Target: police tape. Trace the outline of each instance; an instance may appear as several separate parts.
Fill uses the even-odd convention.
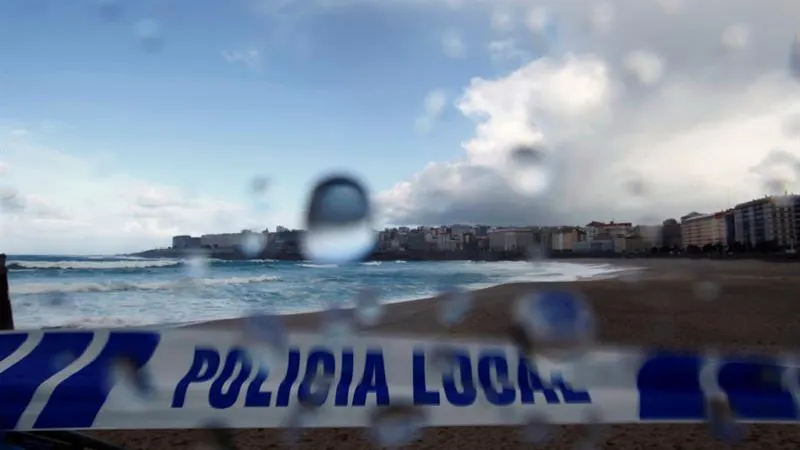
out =
[[[172,329],[155,330],[61,330],[0,333],[0,430],[198,428],[214,421],[233,428],[285,427],[293,409],[314,410],[303,422],[304,427],[367,427],[375,410],[402,403],[424,411],[426,426],[506,425],[519,423],[527,413],[553,424],[588,423],[698,422],[707,420],[709,397],[724,395],[737,419],[746,422],[797,422],[800,418],[800,377],[795,367],[770,357],[735,357],[599,348],[568,362],[521,354],[517,348],[505,342],[429,340],[406,336],[356,335],[337,343],[324,334],[291,333],[281,347],[245,340],[235,331]]]

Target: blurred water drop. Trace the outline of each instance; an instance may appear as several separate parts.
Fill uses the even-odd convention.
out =
[[[158,20],[151,18],[145,18],[136,22],[134,29],[136,36],[140,43],[143,49],[149,52],[158,52],[163,48],[164,43],[162,26]]]
[[[456,288],[448,288],[438,301],[439,319],[442,324],[449,327],[459,323],[472,307],[472,295],[468,292],[462,291]]]
[[[57,308],[65,308],[72,304],[72,298],[65,292],[61,291],[57,291],[48,294],[45,298],[45,304],[50,307]]]
[[[535,445],[540,445],[545,443],[552,439],[554,432],[554,427],[543,414],[534,413],[525,418],[520,430],[521,438],[523,442]]]
[[[255,209],[266,209],[268,205],[266,199],[270,184],[270,180],[265,176],[256,176],[251,181],[249,189]]]
[[[456,368],[458,363],[456,354],[453,348],[445,346],[437,346],[432,349],[430,355],[431,364],[435,367],[438,372],[444,374],[451,374]]]
[[[288,339],[286,331],[280,316],[278,315],[259,312],[250,314],[244,317],[242,330],[244,336],[247,340],[266,345],[269,349],[277,354],[284,354],[288,346]]]
[[[59,352],[53,355],[51,362],[52,368],[56,371],[60,371],[64,369],[74,362],[78,357],[78,356],[71,352],[66,351],[62,352]]]
[[[546,151],[538,147],[532,146],[519,146],[510,152],[508,163],[508,180],[512,188],[521,194],[530,196],[539,195],[546,191],[550,185],[552,176],[548,162],[549,157]]]
[[[101,18],[111,21],[119,19],[122,14],[123,10],[123,6],[121,0],[97,0],[96,4],[98,13]]]
[[[369,432],[372,442],[383,448],[398,448],[406,445],[421,437],[422,432],[426,423],[426,418],[423,410],[410,404],[397,404],[387,407],[378,407],[371,413]]]
[[[790,49],[790,59],[789,68],[791,76],[800,79],[800,33],[797,33],[795,36]]]
[[[236,446],[234,436],[232,432],[224,423],[217,421],[213,421],[203,425],[201,437],[199,441],[194,447],[195,450],[236,450]]]
[[[565,290],[549,290],[526,295],[517,301],[515,317],[537,345],[541,344],[555,346],[575,346],[587,343],[594,339],[595,329],[595,321],[593,311],[583,297],[571,291]]]
[[[385,313],[385,307],[381,301],[376,289],[366,288],[359,291],[356,298],[356,303],[355,314],[357,322],[363,327],[372,327],[376,325],[382,320]]]
[[[16,189],[8,187],[0,187],[0,208],[9,212],[17,212],[25,209],[25,199],[20,195]]]
[[[710,301],[717,300],[721,294],[721,289],[716,283],[709,281],[702,281],[694,284],[693,288],[693,292],[696,298],[706,301]]]
[[[266,247],[268,239],[266,233],[262,232],[249,231],[242,234],[241,240],[239,244],[240,249],[243,255],[248,258],[255,258],[260,256]]]
[[[308,259],[324,264],[338,264],[361,260],[374,249],[377,239],[377,234],[372,227],[371,205],[366,189],[358,182],[352,178],[344,176],[331,176],[320,181],[312,191],[306,215],[306,230],[302,242],[303,252]]]
[[[635,196],[642,196],[646,195],[647,189],[646,182],[642,179],[638,177],[628,181],[627,188],[630,193]]]
[[[207,274],[210,266],[210,262],[205,251],[194,251],[188,253],[185,261],[186,275],[190,278],[195,279],[205,277]]]
[[[707,402],[707,418],[710,431],[714,437],[726,443],[730,444],[740,441],[744,436],[744,428],[739,424],[736,421],[728,399],[723,395],[718,394],[710,396]]]
[[[340,304],[336,302],[329,302],[328,307],[322,312],[323,330],[327,341],[332,345],[340,345],[353,335],[352,312],[342,308]]]
[[[108,389],[115,388],[120,396],[124,397],[125,406],[131,408],[144,407],[146,402],[151,400],[155,393],[155,390],[148,375],[133,358],[125,356],[121,356],[112,359],[109,363],[109,384]]]
[[[742,50],[748,46],[750,39],[750,29],[746,24],[741,23],[735,24],[728,27],[724,30],[721,36],[721,42],[724,48],[729,51],[735,51]]]

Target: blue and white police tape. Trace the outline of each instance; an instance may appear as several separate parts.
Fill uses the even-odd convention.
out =
[[[290,409],[303,405],[318,411],[302,422],[305,427],[367,427],[376,408],[398,404],[413,405],[425,412],[426,426],[443,426],[512,424],[528,412],[555,424],[584,423],[591,419],[606,423],[697,422],[706,420],[709,395],[724,395],[738,420],[745,422],[799,422],[798,370],[776,359],[724,357],[600,348],[570,362],[550,361],[540,357],[528,358],[508,343],[487,341],[446,341],[387,336],[352,336],[352,340],[331,346],[322,334],[288,334],[285,351],[242,340],[240,332],[173,329],[156,330],[61,330],[0,333],[0,430],[61,429],[197,428],[214,420],[235,428],[285,426]]]

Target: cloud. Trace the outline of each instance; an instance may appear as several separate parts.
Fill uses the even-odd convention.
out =
[[[248,68],[255,70],[260,69],[262,65],[262,55],[261,51],[255,48],[232,51],[223,51],[221,54],[223,59],[230,64],[241,64]]]
[[[675,0],[629,2],[615,10],[608,3],[598,12],[595,2],[545,0],[526,13],[526,28],[533,34],[551,23],[559,29],[558,42],[545,57],[530,61],[497,78],[473,77],[468,83],[455,104],[463,116],[474,123],[474,132],[462,143],[463,157],[456,161],[431,162],[413,177],[376,196],[387,224],[426,224],[464,222],[495,224],[582,224],[591,220],[624,219],[652,222],[691,211],[713,211],[763,195],[777,184],[800,193],[793,158],[800,156],[796,119],[800,109],[800,82],[789,72],[790,48],[800,10],[800,4],[787,0],[708,2],[682,2]],[[538,168],[516,165],[510,156],[519,145],[536,146],[544,156]],[[520,190],[518,180],[547,175],[547,190],[533,195]],[[645,184],[643,189],[631,190],[632,185]]]
[[[416,119],[415,124],[416,129],[421,132],[425,132],[429,131],[435,122],[441,115],[446,107],[447,97],[446,93],[440,89],[431,91],[427,94],[424,100],[424,112]]]
[[[0,127],[0,165],[4,170],[0,175],[0,251],[11,253],[77,254],[126,252],[170,245],[172,235],[187,233],[229,232],[253,226],[254,214],[246,204],[225,201],[109,171],[102,166],[102,158],[81,158],[59,150],[40,145],[32,132],[20,135],[11,129]]]
[[[458,30],[451,29],[448,30],[442,35],[441,40],[442,49],[445,55],[450,58],[457,59],[462,58],[466,56],[467,49]]]
[[[518,45],[516,40],[512,38],[507,38],[509,39],[494,40],[489,43],[488,47],[491,59],[496,62],[509,62],[518,64],[531,59],[531,55],[529,52],[521,50]]]

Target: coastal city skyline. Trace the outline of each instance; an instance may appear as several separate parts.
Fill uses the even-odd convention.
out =
[[[710,3],[647,1],[623,8],[589,2],[450,1],[338,1],[281,2],[281,9],[263,8],[261,0],[190,4],[178,1],[167,9],[156,0],[118,3],[118,8],[66,2],[3,2],[0,6],[0,31],[6,35],[0,56],[14,63],[0,77],[4,92],[0,122],[0,196],[3,206],[0,235],[3,250],[12,253],[111,254],[159,246],[177,234],[217,233],[256,225],[300,227],[309,188],[322,176],[338,170],[358,176],[366,185],[385,224],[458,223],[585,223],[593,218],[640,220],[649,215],[676,217],[688,211],[710,211],[730,200],[799,189],[800,83],[791,63],[800,5],[776,0],[742,4],[724,13]],[[536,146],[536,157],[515,158],[518,148]],[[267,188],[254,193],[252,178],[268,178]]]
[[[777,196],[765,196],[712,212],[690,212],[678,218],[664,218],[660,224],[639,224],[628,221],[591,221],[583,225],[538,226],[534,225],[500,226],[457,224],[389,227],[376,231],[376,252],[426,251],[529,251],[642,253],[657,251],[684,251],[709,247],[728,250],[762,250],[766,251],[793,250],[800,237],[800,195],[788,194]],[[207,234],[197,236],[183,235],[173,236],[170,249],[179,251],[203,248],[216,251],[237,251],[244,246],[253,245],[252,235],[265,234],[261,249],[276,241],[297,240],[296,235],[306,231],[279,226],[272,231],[244,230],[237,233]],[[253,258],[262,252],[250,250]]]

